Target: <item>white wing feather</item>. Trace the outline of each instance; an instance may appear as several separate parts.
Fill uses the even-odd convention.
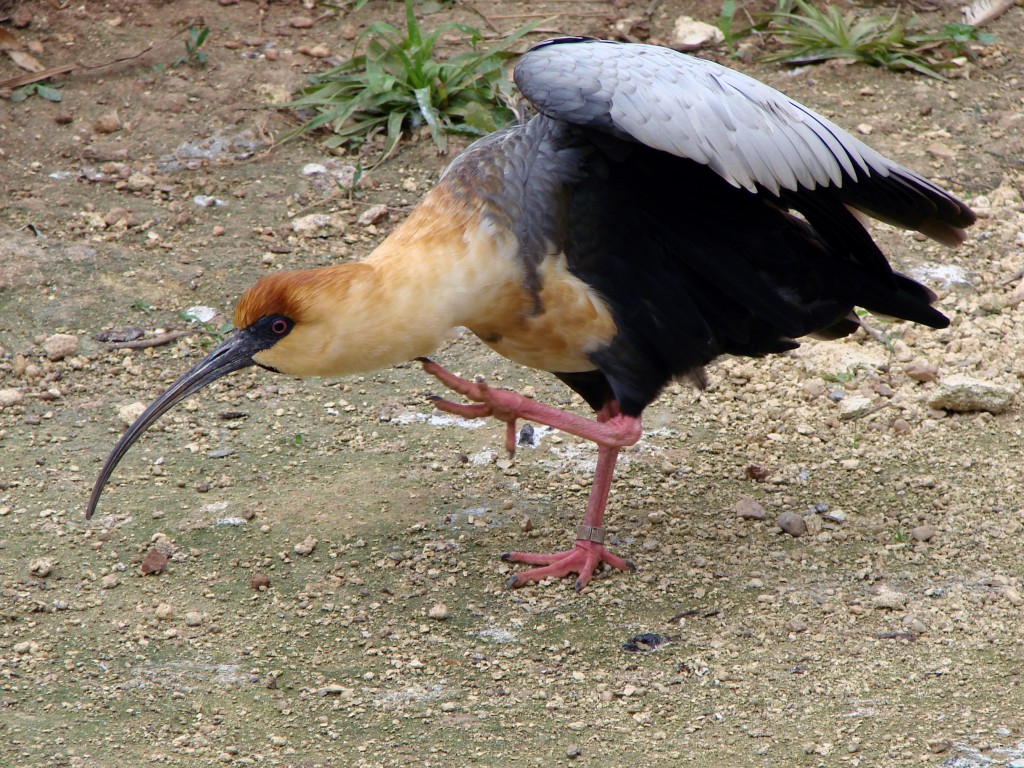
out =
[[[905,171],[822,116],[759,81],[714,63],[656,46],[607,44],[599,40],[540,46],[523,56],[516,70],[516,80],[524,94],[544,114],[554,118],[605,129],[663,151],[708,165],[732,185],[757,192],[757,185],[773,193],[843,184],[844,178],[856,180],[863,174],[889,175],[892,170]]]

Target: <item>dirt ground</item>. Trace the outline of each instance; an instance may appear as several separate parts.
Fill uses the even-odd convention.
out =
[[[400,4],[374,0],[356,14],[296,2],[0,2],[4,25],[46,65],[97,64],[144,51],[115,66],[60,76],[62,101],[0,99],[0,764],[5,766],[1024,766],[1024,482],[1021,395],[1003,413],[943,411],[928,404],[950,376],[966,375],[1015,394],[1024,378],[1024,11],[1018,5],[988,27],[999,39],[946,83],[862,66],[779,67],[731,62],[858,132],[872,145],[958,193],[982,218],[957,252],[879,227],[879,241],[902,270],[925,276],[954,322],[941,332],[877,320],[886,344],[863,334],[767,360],[722,360],[705,393],[672,386],[648,411],[644,441],[624,454],[608,511],[614,549],[638,565],[636,574],[604,574],[577,596],[569,579],[505,591],[509,568],[497,557],[506,550],[563,547],[582,512],[596,451],[574,438],[537,430],[537,447],[504,456],[501,425],[456,423],[433,414],[424,397],[437,389],[414,364],[344,381],[295,381],[258,371],[235,374],[172,412],[122,462],[95,516],[83,516],[89,490],[133,403],[147,402],[212,345],[240,293],[262,273],[361,257],[404,217],[449,159],[436,156],[428,140],[363,176],[354,196],[339,189],[330,174],[358,161],[303,139],[268,151],[269,140],[295,124],[270,105],[325,64],[323,53],[346,56],[358,31],[381,17],[399,22]],[[633,33],[665,41],[675,17],[686,11],[714,20],[718,3],[478,2],[425,8],[424,25],[454,19],[504,30],[551,15],[529,40],[557,33]],[[586,412],[555,379],[498,359],[471,336],[455,340],[435,356],[449,368]],[[207,23],[207,67],[176,66],[185,38],[172,36],[191,17]],[[192,332],[171,343],[140,350],[115,349],[135,329],[146,338],[179,329]],[[307,214],[334,214],[335,226],[300,236],[292,227]],[[951,4],[920,13],[933,29],[959,16]],[[799,513],[808,532],[799,538],[781,531],[777,517]],[[191,306],[213,308],[206,330],[182,317]],[[627,641],[647,632],[668,641],[653,651]],[[161,574],[141,575],[142,561],[170,557]],[[740,517],[736,506],[762,505],[764,519]],[[5,56],[0,80],[21,73]],[[388,216],[358,220],[380,204]]]

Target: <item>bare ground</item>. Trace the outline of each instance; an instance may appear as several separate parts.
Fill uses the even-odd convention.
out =
[[[135,3],[102,4],[20,3],[31,24],[13,32],[40,43],[44,64],[99,63],[169,38],[183,21],[201,14],[211,29],[206,69],[170,65],[184,52],[180,36],[127,63],[63,77],[62,103],[0,101],[0,391],[0,506],[0,764],[13,766],[216,765],[323,766],[602,765],[627,766],[1023,766],[1024,494],[1020,397],[1001,415],[937,411],[927,404],[940,384],[919,379],[966,374],[1014,392],[1024,376],[1020,315],[1022,252],[1022,11],[1018,6],[990,26],[1000,40],[947,84],[853,65],[799,70],[736,64],[857,131],[876,147],[962,194],[983,216],[956,254],[889,230],[878,235],[898,266],[928,274],[954,324],[943,332],[879,322],[888,344],[861,335],[765,361],[723,360],[705,393],[673,387],[649,410],[645,440],[625,455],[609,510],[616,549],[639,565],[637,574],[606,574],[577,596],[568,580],[506,592],[503,550],[559,548],[568,542],[585,499],[595,452],[573,438],[538,432],[538,445],[507,461],[496,424],[474,428],[432,417],[424,398],[435,386],[412,364],[351,380],[298,382],[260,372],[235,375],[165,418],[123,462],[92,523],[82,519],[85,500],[99,464],[122,429],[118,409],[153,397],[214,341],[180,314],[196,304],[216,309],[216,331],[241,291],[265,271],[363,256],[406,213],[446,163],[420,141],[365,177],[353,200],[302,168],[328,158],[313,141],[266,151],[266,140],[293,124],[267,106],[324,63],[297,51],[321,44],[344,56],[352,33],[376,18],[400,19],[396,5],[375,0],[358,15],[327,15],[299,4]],[[648,3],[478,3],[475,8],[504,32],[530,13],[558,13],[544,29],[607,35],[615,19],[640,15]],[[447,367],[582,409],[554,379],[507,364],[468,337],[437,353]],[[176,342],[144,351],[112,350],[96,333],[192,329]],[[309,213],[336,213],[346,229],[300,238],[291,223]],[[658,4],[647,31],[664,40],[682,3]],[[791,538],[775,522],[787,510],[804,516],[808,534]],[[163,574],[142,576],[139,565],[152,548],[171,557]],[[651,652],[628,652],[622,645],[646,632],[670,641]],[[765,507],[764,520],[738,518],[735,505],[747,495]],[[481,24],[480,16],[462,8],[425,17]],[[357,218],[375,204],[387,205],[389,217],[365,226]],[[56,333],[77,337],[73,354],[53,353]],[[955,7],[925,13],[931,27],[956,18]],[[269,589],[252,590],[255,573],[269,578]],[[19,73],[4,59],[0,79]],[[695,9],[713,19],[716,3]],[[223,201],[203,208],[196,195]]]

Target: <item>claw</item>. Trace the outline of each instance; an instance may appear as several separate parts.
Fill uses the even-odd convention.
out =
[[[505,583],[505,588],[509,590],[514,589],[520,586],[518,576],[513,574]]]

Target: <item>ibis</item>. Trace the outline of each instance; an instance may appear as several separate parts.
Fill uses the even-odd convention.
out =
[[[878,153],[829,120],[755,79],[720,65],[660,47],[569,36],[537,44],[519,59],[514,82],[538,113],[530,120],[479,139],[458,156],[404,222],[363,261],[265,275],[237,303],[231,335],[160,395],[125,432],[102,467],[87,507],[90,517],[114,468],[143,432],[174,405],[220,377],[249,365],[295,377],[352,375],[414,360],[459,398],[433,400],[437,409],[469,418],[495,417],[506,425],[506,445],[514,447],[517,420],[530,420],[596,443],[598,460],[588,502],[571,547],[556,553],[509,552],[502,558],[531,566],[509,578],[509,587],[574,574],[580,591],[599,568],[630,569],[634,566],[605,547],[604,514],[619,450],[640,440],[642,413],[668,383],[681,379],[703,387],[706,366],[721,355],[758,357],[794,349],[802,336],[841,338],[859,329],[857,308],[938,328],[949,325],[928,288],[894,270],[864,225],[867,216],[955,247],[976,218],[968,206],[934,183]],[[551,373],[582,397],[596,415],[589,418],[451,373],[429,358],[458,326],[468,328],[487,346],[518,364]]]

